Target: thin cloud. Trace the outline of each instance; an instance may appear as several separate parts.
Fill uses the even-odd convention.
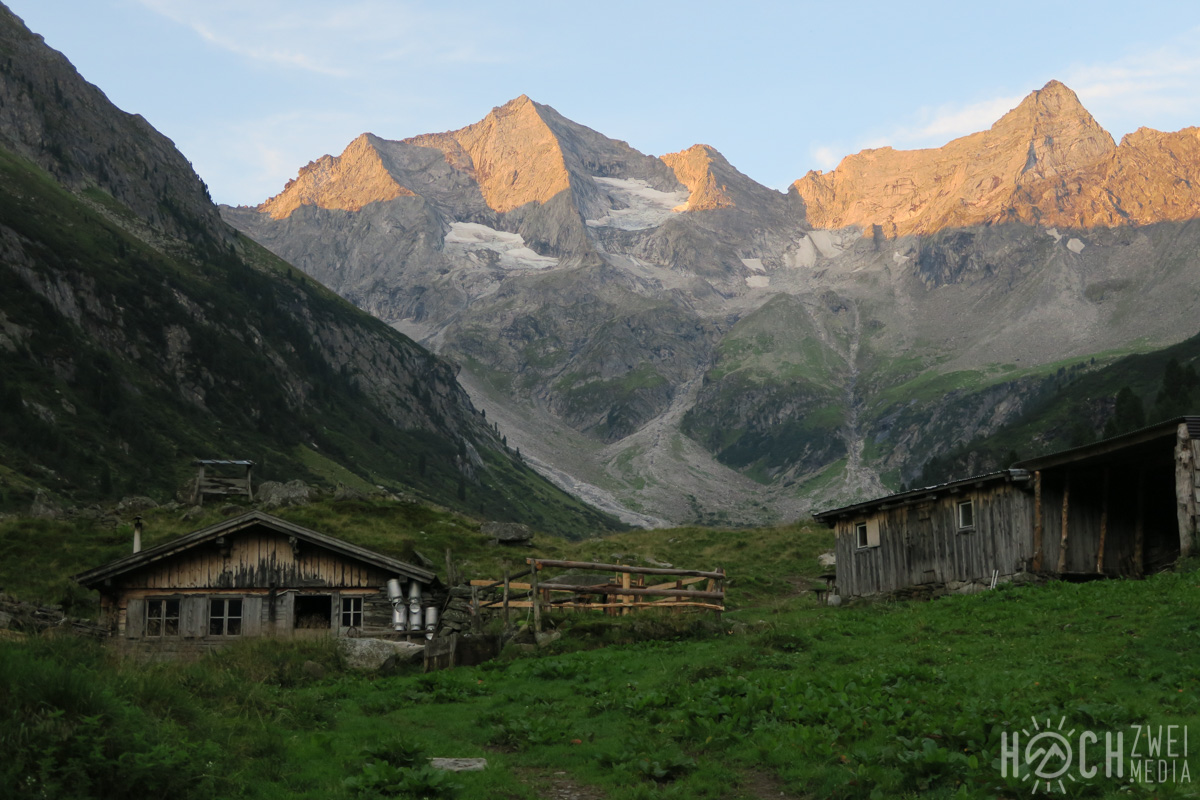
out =
[[[831,170],[835,168],[845,154],[835,149],[831,146],[816,146],[811,151],[812,158],[819,170]]]
[[[355,136],[367,129],[367,121],[358,115],[349,113],[318,113],[297,111],[241,120],[228,124],[216,135],[208,135],[191,140],[181,136],[180,145],[191,157],[197,169],[212,186],[221,186],[221,192],[213,197],[219,202],[234,204],[256,204],[281,191],[287,181],[295,177],[299,168],[324,154],[338,155]]]
[[[1001,117],[1020,103],[1024,95],[1016,95],[990,99],[965,106],[946,105],[921,112],[926,120],[912,128],[903,128],[895,131],[895,140],[902,143],[941,144],[958,137],[989,128]]]
[[[1077,65],[1068,70],[1065,80],[1077,93],[1083,102],[1097,117],[1112,120],[1120,134],[1143,124],[1155,124],[1156,119],[1174,122],[1177,117],[1190,115],[1192,125],[1200,121],[1200,58],[1196,54],[1200,48],[1200,27],[1191,29],[1165,45],[1141,52],[1134,52],[1110,63],[1090,65]]]
[[[143,7],[193,31],[200,38],[214,46],[246,58],[280,67],[339,78],[361,75],[377,64],[410,61],[423,64],[495,63],[507,58],[491,38],[487,49],[473,41],[476,30],[498,31],[500,23],[491,21],[467,27],[450,12],[431,12],[406,3],[377,0],[358,0],[333,6],[311,0],[264,0],[250,4],[240,0],[137,0]]]

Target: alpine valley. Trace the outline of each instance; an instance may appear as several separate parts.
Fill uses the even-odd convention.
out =
[[[619,511],[628,522],[762,523],[913,482],[931,458],[1010,425],[1069,380],[1131,353],[1176,344],[1200,330],[1195,311],[1200,275],[1200,130],[1136,131],[1117,144],[1063,84],[1051,81],[986,130],[922,151],[870,150],[847,157],[832,173],[809,172],[782,194],[749,179],[706,144],[654,158],[568,119],[522,95],[463,129],[394,141],[363,133],[339,155],[310,162],[281,192],[256,207],[221,208],[229,223],[359,306],[464,366],[460,379],[501,430],[541,471],[578,496]],[[1095,396],[1080,407],[1096,431],[1112,415],[1112,395]]]
[[[253,458],[260,478],[312,481],[356,496],[380,491],[446,504],[478,516],[525,522],[566,535],[617,523],[547,483],[524,463],[471,401],[455,378],[456,368],[317,284],[226,225],[188,161],[143,118],[121,112],[7,9],[0,5],[0,510],[29,510],[47,517],[126,494],[170,497],[194,475],[193,458]]]

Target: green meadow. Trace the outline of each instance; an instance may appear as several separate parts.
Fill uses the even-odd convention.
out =
[[[332,643],[251,641],[184,663],[138,663],[108,647],[60,636],[0,639],[0,796],[25,798],[580,798],[769,798],[1022,797],[1035,790],[1029,774],[1001,777],[1002,736],[1061,723],[1073,730],[1125,731],[1129,751],[1136,726],[1189,725],[1191,751],[1200,746],[1200,574],[1193,563],[1146,579],[1028,585],[929,601],[820,606],[808,590],[819,570],[815,557],[833,544],[829,532],[806,524],[762,530],[684,529],[628,532],[574,542],[547,538],[520,552],[486,547],[475,522],[424,507],[360,501],[317,504],[283,513],[301,523],[400,554],[451,549],[457,566],[471,577],[492,577],[530,555],[628,561],[650,558],[694,568],[725,567],[731,578],[726,614],[551,615],[546,623],[562,636],[542,648],[510,646],[493,662],[426,675],[417,666],[388,676],[348,673]],[[24,538],[57,549],[58,581],[26,582],[26,595],[60,592],[67,574],[123,540],[124,531],[85,536],[64,523],[7,522],[0,530],[0,579],[12,592],[22,579],[12,559]],[[1072,768],[1065,794],[1076,797],[1196,797],[1195,782],[1158,784],[1102,775],[1086,781]],[[445,773],[428,766],[431,757],[487,758],[483,772]],[[165,513],[149,518],[158,537],[173,535],[187,526]],[[1183,761],[1193,774],[1200,763],[1189,751]],[[68,597],[81,610],[88,597]]]

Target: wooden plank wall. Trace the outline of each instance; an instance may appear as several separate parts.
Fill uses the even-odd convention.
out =
[[[1026,569],[1033,554],[1033,495],[1013,485],[1007,484],[938,497],[919,503],[871,513],[879,523],[880,546],[858,549],[854,537],[855,523],[867,520],[866,516],[838,521],[836,547],[838,593],[844,596],[862,596],[891,592],[913,585],[959,581],[990,581],[993,569],[1004,577]],[[960,532],[957,526],[957,502],[969,498],[974,501],[975,526],[972,530]]]
[[[230,538],[227,557],[215,543],[206,543],[130,574],[121,581],[126,587],[172,589],[237,589],[264,588],[272,584],[283,587],[374,588],[383,587],[394,575],[301,541],[296,556],[287,536],[261,528],[252,528],[234,533]]]
[[[1180,424],[1177,433],[1177,441],[1175,453],[1176,471],[1176,495],[1181,557],[1186,557],[1195,551],[1200,544],[1197,540],[1197,531],[1200,531],[1200,515],[1200,440],[1194,440],[1190,438],[1186,424]]]
[[[1094,575],[1099,552],[1102,517],[1107,513],[1102,573],[1111,576],[1136,574],[1136,531],[1138,509],[1137,492],[1138,475],[1136,469],[1109,468],[1107,499],[1105,489],[1104,467],[1070,469],[1070,490],[1067,506],[1067,550],[1063,574]],[[1044,472],[1042,493],[1043,507],[1043,568],[1045,572],[1056,573],[1060,558],[1062,534],[1062,504],[1067,485],[1067,469],[1060,469]]]

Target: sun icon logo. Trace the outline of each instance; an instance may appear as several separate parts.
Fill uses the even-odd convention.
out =
[[[1073,750],[1069,738],[1075,734],[1075,729],[1062,733],[1066,721],[1064,716],[1060,720],[1056,730],[1051,730],[1051,721],[1047,718],[1043,729],[1036,718],[1031,717],[1036,733],[1032,734],[1027,730],[1021,731],[1028,739],[1024,753],[1024,761],[1031,771],[1021,776],[1023,781],[1033,779],[1032,794],[1037,794],[1044,783],[1044,793],[1052,793],[1056,789],[1065,794],[1066,788],[1063,780],[1064,776],[1073,782],[1077,779],[1073,775],[1068,774],[1073,762]]]

